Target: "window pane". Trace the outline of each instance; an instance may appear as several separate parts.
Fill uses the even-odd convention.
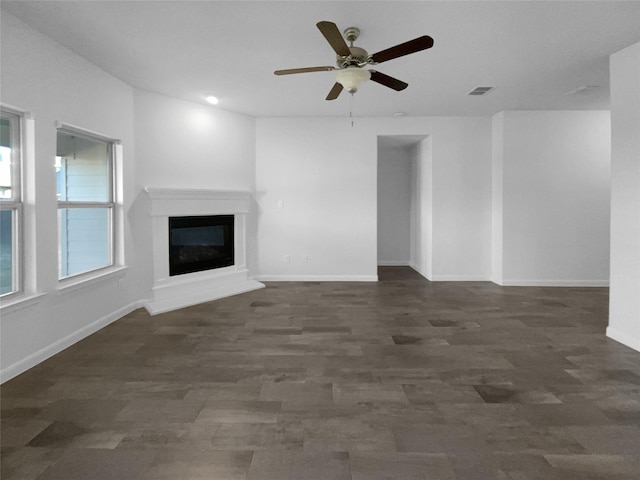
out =
[[[12,140],[14,133],[12,130],[12,123],[10,118],[3,114],[0,120],[0,198],[7,199],[11,199],[12,195],[13,177],[11,157]]]
[[[111,264],[111,208],[65,208],[59,210],[60,274],[62,278],[105,267]]]
[[[57,155],[56,162],[58,201],[97,202],[111,202],[110,167],[110,147],[108,143],[94,139],[90,139],[59,131],[57,138]]]
[[[13,211],[9,210],[2,210],[0,213],[0,295],[12,292],[16,290],[14,283],[14,261],[15,257],[14,244],[14,227],[13,222],[14,218]]]

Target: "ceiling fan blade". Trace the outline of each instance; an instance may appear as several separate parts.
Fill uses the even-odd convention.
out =
[[[319,66],[317,67],[313,67],[299,68],[279,70],[274,71],[274,75],[285,75],[303,73],[335,70],[337,68],[330,66]]]
[[[429,36],[426,35],[395,46],[389,48],[371,55],[371,58],[374,63],[381,63],[396,58],[431,48],[434,43],[433,39]]]
[[[343,89],[344,88],[341,84],[336,82],[330,91],[326,98],[326,100],[335,100],[339,95]]]
[[[349,56],[351,53],[349,47],[335,23],[326,21],[317,22],[317,26],[328,42],[337,54],[341,56]]]
[[[408,84],[395,78],[374,70],[370,70],[371,75],[370,80],[398,91],[404,90],[408,85]]]

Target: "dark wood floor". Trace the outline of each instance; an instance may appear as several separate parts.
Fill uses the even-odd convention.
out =
[[[452,480],[616,480],[640,478],[640,354],[605,338],[608,290],[593,288],[536,288],[500,287],[490,283],[430,283],[408,268],[381,268],[379,283],[271,283],[259,291],[152,317],[140,309],[2,386],[2,480],[131,480],[164,479],[336,480],[423,479]]]

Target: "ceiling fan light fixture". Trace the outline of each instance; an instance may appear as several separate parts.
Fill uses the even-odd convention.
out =
[[[349,93],[355,93],[361,84],[362,84],[371,78],[371,73],[367,70],[356,67],[347,67],[347,68],[336,71],[335,76],[336,81],[342,85]]]

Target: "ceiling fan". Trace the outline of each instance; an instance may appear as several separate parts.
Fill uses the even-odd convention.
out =
[[[334,101],[345,88],[351,94],[355,93],[360,85],[370,79],[375,82],[397,91],[405,89],[409,84],[375,70],[367,70],[363,68],[368,65],[374,65],[423,50],[431,48],[435,41],[429,36],[425,35],[409,41],[369,55],[367,51],[353,45],[360,33],[359,29],[355,27],[349,27],[344,32],[344,39],[335,23],[327,21],[317,22],[317,26],[337,55],[337,67],[331,66],[324,66],[276,70],[274,75],[284,75],[313,72],[328,71],[336,71],[335,76],[336,82],[325,99]],[[350,44],[345,43],[345,38]]]

